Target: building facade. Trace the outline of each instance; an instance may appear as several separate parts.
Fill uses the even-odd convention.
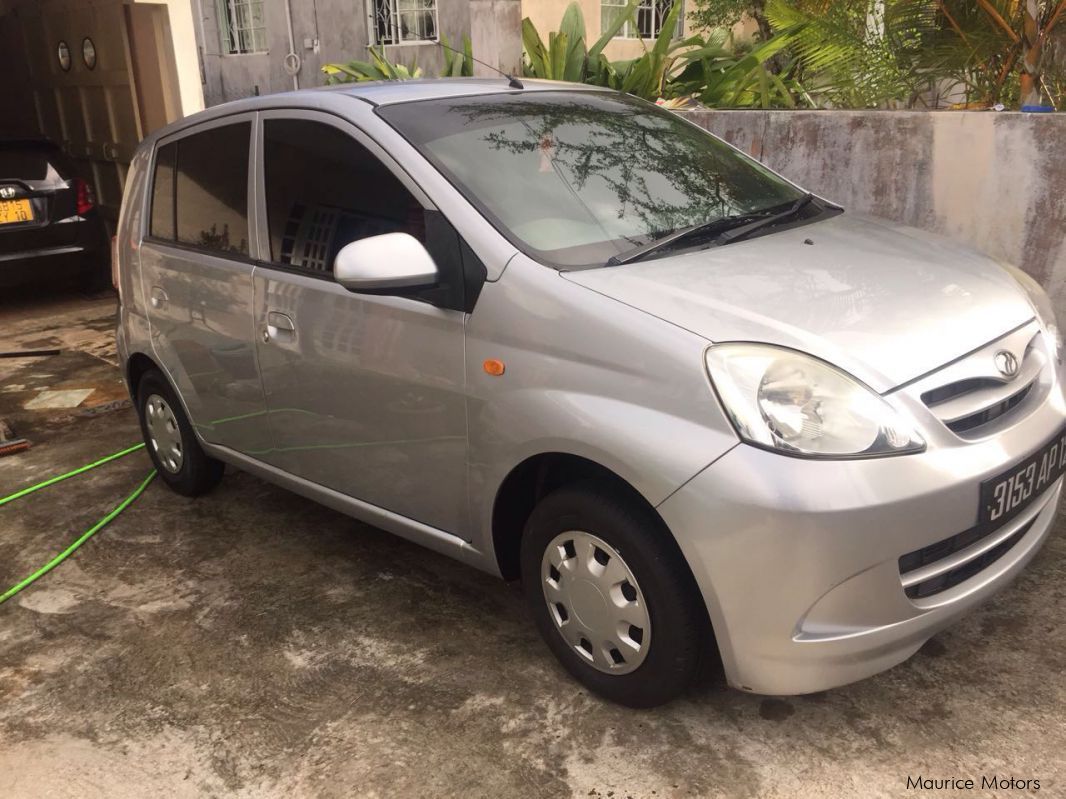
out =
[[[626,23],[621,31],[604,49],[604,53],[611,61],[639,57],[660,34],[663,24],[675,3],[684,3],[684,0],[643,0],[632,20]],[[628,6],[628,0],[576,0],[581,9],[585,21],[587,44],[591,45],[600,37],[602,31]],[[522,16],[530,19],[543,40],[547,43],[548,33],[557,30],[570,0],[522,0]],[[691,34],[691,24],[688,19],[688,8],[683,5],[678,23],[674,32],[675,38]]]
[[[197,60],[190,0],[147,2],[139,0],[0,0],[0,74],[4,75],[5,89],[0,107],[0,136],[45,137],[57,143],[77,166],[81,177],[93,183],[99,207],[111,222],[117,215],[130,159],[141,139],[156,128],[203,108],[199,68]]]
[[[445,60],[440,38],[458,49],[465,35],[471,38],[474,56],[506,72],[519,69],[521,61],[521,0],[191,0],[196,21],[196,35],[205,103],[209,106],[241,97],[322,85],[325,80],[320,68],[327,63],[368,60],[367,46],[381,47],[390,61],[420,66],[427,77],[437,75]],[[492,69],[478,65],[474,74],[493,75]]]

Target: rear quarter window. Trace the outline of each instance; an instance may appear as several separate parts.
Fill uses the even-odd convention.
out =
[[[157,238],[174,241],[175,233],[174,194],[174,167],[177,148],[176,143],[159,148],[157,153],[153,181],[150,221],[150,235]]]
[[[153,175],[150,235],[155,238],[175,242],[202,250],[247,256],[249,252],[247,201],[249,143],[251,126],[249,121],[215,128],[185,137],[159,148]]]

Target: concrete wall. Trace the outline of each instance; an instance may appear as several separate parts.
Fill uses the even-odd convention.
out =
[[[752,111],[688,111],[688,117],[797,183],[852,210],[877,215],[946,235],[1025,269],[1049,290],[1061,320],[1066,322],[1066,115],[976,112]]]
[[[521,22],[521,0],[469,0],[469,21],[472,52],[473,56],[507,74],[520,74],[522,61]],[[474,75],[478,77],[494,77],[498,74],[488,66],[474,63]],[[460,47],[457,39],[449,36],[452,47]]]
[[[160,3],[167,7],[170,31],[175,59],[181,110],[180,116],[187,116],[204,108],[204,103],[196,45],[193,6],[190,0],[133,0],[137,3]]]
[[[192,0],[197,21],[197,36],[202,52],[205,103],[209,106],[242,97],[323,85],[322,64],[368,59],[369,23],[367,0],[290,0],[294,50],[303,62],[295,80],[284,69],[284,59],[289,50],[288,22],[285,0],[265,0],[264,8],[268,42],[267,52],[237,55],[222,54],[217,5],[224,0]],[[521,58],[520,0],[438,0],[438,29],[454,48],[461,48],[463,35],[471,36],[474,56],[507,69],[515,69]],[[385,47],[386,56],[392,61],[405,64],[416,63],[428,77],[436,76],[444,63],[443,51],[434,41]]]

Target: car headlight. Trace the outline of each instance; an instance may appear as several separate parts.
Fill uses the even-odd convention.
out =
[[[825,362],[792,350],[763,344],[728,343],[711,346],[706,352],[706,364],[713,384],[726,411],[741,438],[747,442],[793,455],[828,458],[869,457],[909,453],[924,450],[925,442],[913,426],[875,392],[847,374]]]

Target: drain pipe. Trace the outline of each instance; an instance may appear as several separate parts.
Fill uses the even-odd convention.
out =
[[[299,90],[298,74],[301,67],[301,58],[295,51],[295,42],[293,28],[291,6],[290,0],[285,0],[286,20],[287,24],[289,47],[289,51],[284,58],[284,69],[292,78],[293,86],[293,90]]]

